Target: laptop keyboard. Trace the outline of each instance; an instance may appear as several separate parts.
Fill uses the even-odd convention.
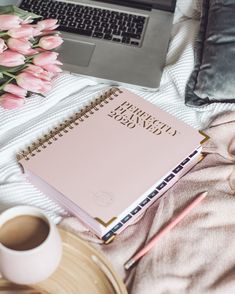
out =
[[[76,34],[93,38],[103,39],[109,41],[139,47],[141,44],[145,27],[147,22],[147,17],[123,12],[105,9],[99,7],[89,6],[52,0],[23,0],[20,5],[20,8],[40,15],[44,18],[54,18],[58,19],[59,26],[58,30],[66,32],[76,33]]]

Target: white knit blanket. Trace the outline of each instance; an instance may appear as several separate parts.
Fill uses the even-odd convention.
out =
[[[59,122],[63,120],[68,116],[77,111],[107,88],[107,85],[97,83],[88,78],[63,73],[62,75],[55,80],[53,89],[45,98],[35,95],[28,99],[23,108],[14,110],[5,110],[0,107],[0,212],[11,206],[22,204],[27,204],[39,207],[43,209],[49,213],[55,222],[59,222],[62,216],[68,214],[64,210],[41,193],[30,184],[25,182],[21,171],[16,160],[16,153],[55,126]],[[231,104],[213,104],[209,106],[198,109],[191,108],[184,106],[184,95],[186,83],[193,68],[194,60],[193,48],[195,37],[198,31],[199,23],[199,5],[197,0],[178,0],[177,5],[169,50],[160,86],[158,92],[146,92],[134,90],[134,92],[140,95],[170,113],[189,124],[198,129],[206,127],[212,119],[219,114],[229,109],[235,109],[235,105]]]

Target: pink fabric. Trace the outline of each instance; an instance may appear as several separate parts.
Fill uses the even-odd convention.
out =
[[[225,294],[235,293],[235,199],[234,195],[235,187],[235,111],[222,115],[214,120],[209,129],[205,131],[210,137],[203,149],[208,155],[166,193],[150,207],[139,221],[130,226],[109,245],[102,245],[76,218],[68,218],[63,220],[61,225],[71,231],[76,232],[83,238],[90,241],[92,245],[101,250],[112,263],[116,270],[126,283],[129,293],[135,294],[186,293],[221,293]],[[176,215],[199,193],[208,190],[208,195],[199,206],[195,208],[192,212],[165,237],[161,239],[151,251],[140,260],[136,267],[126,273],[122,265],[141,248],[167,223]]]

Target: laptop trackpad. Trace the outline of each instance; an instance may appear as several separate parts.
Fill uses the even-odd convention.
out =
[[[64,42],[57,51],[60,53],[59,59],[64,63],[73,65],[84,66],[88,66],[94,50],[95,49],[95,45],[96,44],[79,41],[71,40],[72,39],[63,38]]]

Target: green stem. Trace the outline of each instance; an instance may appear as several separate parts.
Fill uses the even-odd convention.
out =
[[[4,89],[5,85],[9,84],[14,78],[13,77],[11,78],[10,79],[0,86],[0,90]]]
[[[28,56],[26,56],[26,61],[31,60],[35,57],[38,53]]]
[[[8,35],[7,32],[1,32],[0,34],[0,38],[1,37]]]
[[[32,48],[36,48],[39,47],[38,43],[37,43],[33,45],[32,44]]]
[[[37,54],[31,55],[28,57],[26,57],[25,62],[26,63],[31,62],[35,56],[39,54],[40,53],[35,53]]]
[[[13,79],[17,78],[16,77],[16,76],[8,72],[3,72],[3,74],[12,78]]]

